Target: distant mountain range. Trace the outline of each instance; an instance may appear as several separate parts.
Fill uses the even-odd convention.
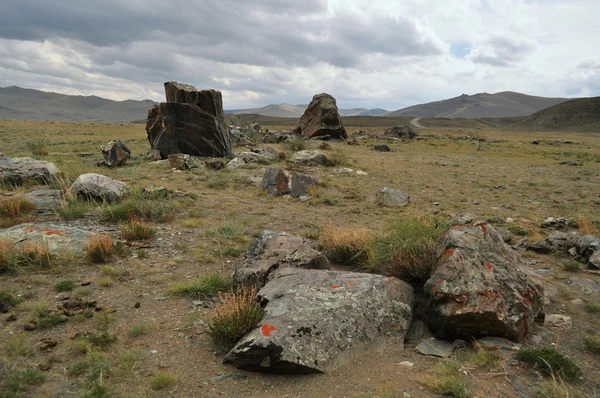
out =
[[[417,105],[391,112],[385,115],[389,117],[402,116],[409,116],[425,118],[472,118],[495,117],[506,117],[527,116],[538,111],[569,100],[566,98],[551,98],[532,96],[514,92],[507,91],[493,94],[483,93],[472,95],[468,95],[464,94],[458,97],[435,102]]]
[[[115,101],[93,96],[77,96],[46,92],[32,89],[26,89],[15,86],[0,88],[0,120],[39,120],[62,121],[111,122],[130,122],[136,120],[146,119],[148,109],[155,105],[155,101],[147,100],[136,101],[136,100]]]
[[[309,105],[276,104],[273,104],[258,108],[225,110],[225,113],[236,114],[255,114],[265,116],[273,117],[296,118],[300,118],[308,106]],[[342,109],[338,109],[341,116],[380,116],[390,112],[386,110],[378,108],[373,109],[361,108]]]

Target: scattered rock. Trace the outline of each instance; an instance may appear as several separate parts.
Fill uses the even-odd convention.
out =
[[[563,161],[559,163],[562,165],[572,166],[576,166],[579,164],[575,161]]]
[[[239,152],[241,153],[236,153],[235,156],[241,158],[245,163],[260,164],[269,164],[273,161],[271,159],[266,156],[262,154],[253,152]]]
[[[289,183],[289,179],[283,169],[279,168],[271,167],[267,167],[261,183],[259,189],[267,191],[267,195],[283,195],[289,193],[290,189]]]
[[[359,170],[355,172],[357,173],[355,174],[359,175],[364,176],[368,175],[368,173],[364,171],[360,170]]]
[[[40,338],[40,342],[38,346],[40,350],[44,351],[55,347],[58,343],[56,339],[46,337],[41,339]]]
[[[332,147],[329,143],[325,142],[322,142],[319,146],[318,148],[322,150],[331,150],[332,148]]]
[[[309,188],[318,184],[319,180],[315,177],[308,175],[295,172],[292,172],[290,180],[291,182],[291,196],[295,198],[309,194]]]
[[[37,327],[37,325],[33,322],[28,322],[23,325],[24,330],[27,331],[32,331],[36,329]]]
[[[427,319],[431,330],[437,337],[447,339],[498,336],[518,340],[524,337],[532,327],[534,320],[542,308],[544,290],[541,278],[525,266],[516,252],[503,242],[500,236],[490,224],[482,223],[471,227],[453,227],[443,235],[436,249],[438,265],[424,287],[424,291],[428,298]]]
[[[168,157],[169,167],[172,169],[181,170],[185,170],[198,167],[197,166],[193,159],[190,155],[178,153],[179,154],[169,154]]]
[[[103,175],[92,173],[87,173],[79,176],[75,181],[70,188],[70,190],[73,195],[86,200],[101,201],[111,203],[119,201],[128,193],[128,190],[125,183],[115,180]]]
[[[581,278],[583,279],[574,279],[570,285],[570,286],[575,288],[580,291],[586,295],[591,295],[595,296],[600,295],[600,285],[593,280],[589,279]]]
[[[225,168],[225,164],[223,160],[221,159],[209,159],[205,161],[205,165],[207,169],[218,170]]]
[[[572,321],[570,317],[565,315],[557,314],[546,314],[545,318],[544,325],[545,326],[551,329],[562,330],[570,330],[572,327]]]
[[[450,214],[451,218],[448,225],[453,226],[464,225],[468,225],[474,222],[475,218],[476,217],[469,213],[465,213],[461,214]]]
[[[247,163],[241,158],[237,157],[236,157],[232,159],[232,160],[228,162],[227,167],[227,168],[234,169],[241,167]]]
[[[398,365],[410,368],[412,368],[414,365],[415,364],[409,361],[403,361],[399,363],[398,364]]]
[[[358,359],[363,352],[380,344],[390,335],[403,339],[412,317],[411,306],[413,294],[411,286],[398,279],[363,273],[285,268],[277,271],[274,278],[258,292],[258,299],[264,306],[265,316],[259,325],[240,340],[225,358],[225,362],[247,370],[284,374],[323,372],[334,370],[348,361]]]
[[[140,308],[141,304],[140,302],[136,302],[134,305],[134,308]]]
[[[327,259],[318,249],[318,243],[296,235],[288,234],[284,232],[275,232],[265,230],[252,242],[246,252],[244,262],[236,268],[233,277],[234,286],[250,286],[254,285],[259,288],[265,285],[270,278],[270,274],[277,269],[289,267],[294,268],[319,269],[329,269],[329,263]]]
[[[97,166],[118,167],[123,166],[126,162],[131,156],[131,151],[121,140],[117,139],[117,140],[110,141],[107,145],[101,147],[101,150],[104,160]]]
[[[331,164],[325,155],[320,152],[316,151],[307,150],[303,150],[295,153],[290,157],[290,162],[304,165],[309,166],[321,166],[319,165],[327,166]]]
[[[414,139],[418,134],[412,127],[408,126],[397,126],[389,128],[384,131],[384,136],[388,137],[401,138],[399,139],[405,138]]]
[[[288,130],[268,130],[263,134],[262,141],[265,143],[280,143],[296,138],[297,136],[295,132]]]
[[[256,154],[261,155],[266,159],[271,162],[277,161],[279,159],[279,155],[278,151],[273,148],[269,147],[262,147],[260,148],[251,148],[251,152]]]
[[[410,202],[410,195],[407,194],[401,191],[384,187],[378,191],[375,197],[375,201],[378,205],[386,207],[402,207],[407,206]]]
[[[565,218],[557,218],[547,217],[541,225],[541,228],[563,229],[570,228],[577,228],[577,223],[573,220]]]
[[[527,249],[536,252],[546,254],[553,253],[564,254],[568,252],[570,248],[574,246],[580,237],[578,233],[574,232],[568,232],[555,231],[544,239],[528,246]]]
[[[5,321],[8,322],[13,322],[17,320],[17,318],[15,314],[10,313],[6,316]]]
[[[29,157],[24,157],[10,158],[2,154],[0,158],[0,181],[12,185],[20,185],[28,181],[33,181],[45,184],[49,184],[62,174],[55,164],[47,161],[36,160]]]
[[[45,189],[41,190],[36,190],[30,191],[25,194],[16,194],[10,196],[26,199],[34,203],[35,210],[40,213],[56,212],[61,206],[65,204],[63,192],[61,190],[49,189]]]
[[[423,341],[414,348],[419,352],[424,355],[434,356],[446,358],[452,356],[454,352],[455,348],[452,344],[446,341],[440,340],[436,338],[430,338]]]
[[[295,131],[300,135],[308,139],[327,135],[333,138],[342,139],[348,138],[348,136],[338,111],[335,98],[328,94],[322,93],[314,96],[300,120],[300,125]]]
[[[227,375],[221,375],[215,376],[211,378],[211,382],[228,381],[242,381],[247,382],[247,376],[243,375],[235,374],[229,374]]]
[[[40,247],[47,246],[52,254],[73,254],[76,256],[81,256],[85,254],[85,250],[89,237],[94,236],[94,233],[78,228],[62,224],[46,223],[38,222],[36,223],[26,223],[2,230],[0,230],[0,240],[4,240],[15,243],[17,245],[34,245]]]
[[[207,157],[232,157],[232,144],[229,132],[225,125],[221,92],[213,90],[207,90],[197,91],[193,86],[174,82],[166,82],[165,89],[167,102],[152,107],[148,112],[146,128],[151,148],[159,151],[162,159],[171,154],[182,153],[194,156]]]
[[[373,146],[373,150],[383,152],[390,152],[391,150],[391,148],[387,145],[383,144],[381,145],[375,145]]]

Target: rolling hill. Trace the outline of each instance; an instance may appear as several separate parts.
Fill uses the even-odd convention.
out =
[[[506,126],[505,129],[518,131],[569,131],[592,132],[600,132],[600,97],[593,97],[589,98],[581,98],[561,103],[539,111],[515,123]]]
[[[393,117],[398,116],[409,116],[427,118],[466,118],[509,117],[526,116],[543,109],[569,100],[565,98],[549,98],[533,96],[508,91],[493,94],[483,93],[472,95],[468,95],[464,94],[458,97],[435,102],[417,105],[391,112],[384,115]]]
[[[127,122],[146,118],[148,109],[156,103],[150,100],[134,101],[136,100],[115,101],[94,96],[73,96],[11,86],[0,88],[0,120],[31,120],[64,121],[113,122]]]
[[[291,118],[300,118],[306,109],[308,105],[275,104],[271,104],[260,108],[242,109],[226,110],[225,113],[240,114],[252,114],[272,117]],[[341,116],[379,116],[389,112],[380,108],[372,109],[361,108],[341,109],[340,107],[339,112]]]

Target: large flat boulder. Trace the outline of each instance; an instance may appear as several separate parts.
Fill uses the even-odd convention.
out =
[[[25,223],[9,228],[0,231],[0,240],[7,241],[17,245],[28,246],[26,245],[47,246],[52,254],[61,254],[68,253],[77,256],[81,256],[85,254],[85,250],[89,237],[96,235],[92,232],[63,224],[45,223]]]
[[[312,270],[285,268],[276,272],[274,278],[258,292],[258,298],[264,307],[265,315],[261,323],[240,340],[226,356],[225,361],[243,369],[268,373],[286,374],[324,372],[332,371],[348,361],[359,360],[361,354],[394,336],[403,340],[412,318],[411,308],[414,291],[409,285],[398,279],[369,274],[339,271]]]
[[[307,139],[322,136],[329,136],[333,138],[343,139],[347,139],[348,137],[341,118],[339,114],[335,98],[329,94],[323,93],[315,95],[302,116],[300,122],[297,132]]]
[[[103,175],[94,173],[87,173],[79,176],[71,186],[70,189],[71,194],[82,199],[96,201],[111,203],[119,201],[128,193],[128,189],[125,183],[115,180]]]
[[[282,268],[329,269],[329,263],[326,257],[317,248],[317,243],[303,237],[283,232],[277,232],[265,230],[252,242],[247,250],[244,262],[237,267],[233,276],[234,286],[255,286],[259,288],[265,285],[275,270]]]
[[[33,181],[45,184],[50,183],[60,176],[61,172],[55,164],[51,162],[34,159],[30,157],[22,157],[10,158],[1,154],[0,161],[0,182],[13,185],[20,185],[27,181]]]
[[[456,226],[443,235],[436,250],[438,265],[423,289],[428,299],[428,321],[430,329],[437,337],[448,340],[457,338],[468,339],[472,337],[497,336],[520,340],[531,330],[534,320],[542,308],[544,294],[542,280],[524,264],[516,252],[503,242],[500,236],[490,224],[484,223],[473,226]]]
[[[230,157],[232,153],[232,144],[230,134],[225,124],[221,92],[213,90],[196,90],[193,86],[172,82],[166,82],[165,87],[167,102],[155,106],[149,110],[146,129],[151,147],[159,152],[161,157],[165,159],[171,154],[182,153],[194,156],[207,157]]]

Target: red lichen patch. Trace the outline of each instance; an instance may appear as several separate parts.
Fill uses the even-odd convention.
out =
[[[23,230],[27,232],[34,232],[36,228],[33,226],[26,226],[28,227],[24,227]]]
[[[266,323],[261,326],[261,332],[264,336],[269,337],[270,337],[273,332],[277,330],[279,330],[274,326]]]
[[[487,264],[487,268],[488,270],[492,270],[492,265],[489,261]]]
[[[454,254],[455,251],[454,248],[450,248],[448,249],[444,249],[444,250],[441,257],[441,261],[443,261],[450,257]]]
[[[287,190],[288,188],[288,184],[283,175],[279,176],[277,183],[277,191],[279,192],[283,192]]]
[[[467,226],[463,225],[457,225],[452,227],[451,226],[450,230],[455,230],[467,228]]]
[[[482,223],[478,224],[482,229],[484,236],[487,236],[488,232],[487,225],[487,223]]]
[[[66,235],[64,231],[59,230],[43,229],[43,232],[48,236],[53,235],[57,235],[62,237],[66,237]]]
[[[337,285],[336,285],[332,285],[328,286],[332,289],[336,289],[341,287]]]
[[[351,282],[347,282],[345,286],[350,287],[358,286],[358,284],[354,282],[350,281]]]

